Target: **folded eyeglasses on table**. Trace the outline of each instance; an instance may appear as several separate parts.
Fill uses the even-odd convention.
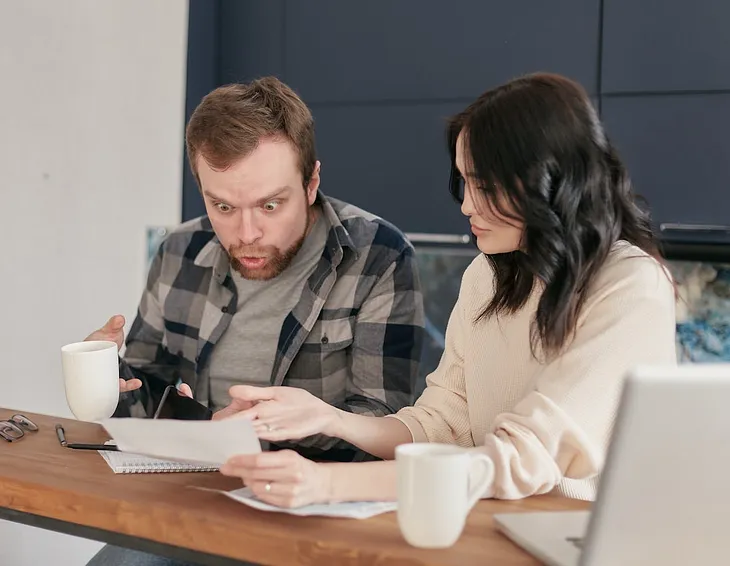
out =
[[[23,438],[26,432],[38,432],[38,427],[35,423],[25,416],[21,414],[14,414],[8,419],[4,420],[0,420],[0,437],[9,442],[14,442]]]

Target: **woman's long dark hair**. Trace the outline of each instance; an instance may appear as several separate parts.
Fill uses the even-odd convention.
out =
[[[448,128],[448,143],[451,159],[450,192],[459,202],[463,201],[464,180],[456,166],[457,137],[463,132],[463,146],[482,201],[494,212],[525,224],[520,251],[487,256],[495,272],[495,294],[482,313],[484,317],[516,312],[526,304],[537,278],[544,286],[532,327],[531,342],[533,354],[539,344],[546,355],[558,354],[573,336],[587,289],[617,240],[626,240],[659,259],[648,213],[637,205],[626,169],[605,134],[597,114],[584,90],[566,77],[549,74],[533,74],[513,80],[483,94],[465,110],[451,119]]]

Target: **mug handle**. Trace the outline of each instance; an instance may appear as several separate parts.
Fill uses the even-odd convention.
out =
[[[467,505],[467,509],[471,510],[491,483],[493,481],[495,468],[491,458],[485,454],[471,454],[471,469],[477,465],[483,467],[483,474],[479,481],[475,481],[473,485],[470,486]]]

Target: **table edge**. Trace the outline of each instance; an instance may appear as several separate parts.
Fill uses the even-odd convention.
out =
[[[33,527],[96,541],[112,545],[167,557],[177,560],[202,563],[212,566],[240,566],[247,563],[235,559],[160,542],[134,535],[130,535],[111,530],[81,524],[33,513],[0,506],[0,519]]]

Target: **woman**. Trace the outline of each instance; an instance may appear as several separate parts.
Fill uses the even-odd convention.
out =
[[[647,215],[636,205],[628,177],[583,89],[563,76],[538,74],[519,78],[487,92],[449,122],[448,143],[451,159],[451,190],[471,224],[480,254],[465,272],[458,300],[448,324],[445,352],[437,369],[428,377],[427,388],[416,404],[384,419],[345,413],[298,389],[235,387],[230,392],[240,406],[257,403],[238,414],[251,419],[262,439],[276,442],[320,433],[343,439],[383,459],[393,459],[396,445],[416,441],[445,442],[485,452],[495,462],[495,478],[484,496],[511,499],[554,491],[573,498],[594,500],[626,370],[640,363],[676,364],[675,343],[674,286],[658,257]],[[298,506],[314,502],[391,499],[396,495],[394,462],[318,464],[286,451],[234,457],[222,469],[223,474],[241,477],[259,498],[278,506]]]

